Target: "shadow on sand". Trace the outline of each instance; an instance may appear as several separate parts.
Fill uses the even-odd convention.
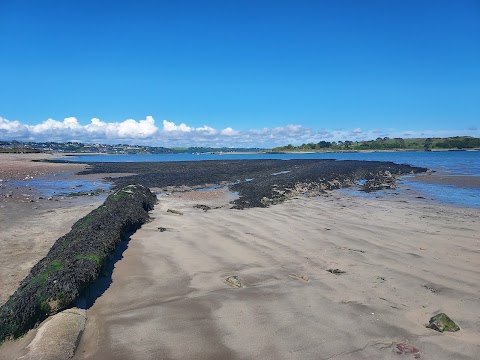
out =
[[[128,248],[132,233],[127,237],[121,240],[118,244],[107,263],[104,267],[99,277],[95,282],[88,286],[84,293],[75,300],[74,305],[79,308],[86,310],[92,307],[97,299],[103,295],[113,282],[112,276],[116,263],[123,258],[123,254]]]

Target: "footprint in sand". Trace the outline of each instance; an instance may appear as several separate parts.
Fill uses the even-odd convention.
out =
[[[304,281],[305,282],[309,282],[309,277],[304,275],[300,275],[292,273],[293,274],[289,274],[288,276],[295,279]]]

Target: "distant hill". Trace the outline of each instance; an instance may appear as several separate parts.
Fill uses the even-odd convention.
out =
[[[367,141],[343,141],[335,142],[321,141],[318,143],[310,143],[297,146],[289,145],[275,148],[271,151],[278,152],[305,151],[316,151],[320,152],[329,151],[348,151],[371,150],[414,150],[425,151],[447,149],[467,149],[480,148],[480,138],[465,136],[456,136],[458,137],[436,138],[390,138],[386,137]]]

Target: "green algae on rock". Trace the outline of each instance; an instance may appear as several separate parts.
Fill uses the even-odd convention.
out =
[[[430,324],[425,327],[441,332],[447,331],[451,332],[455,332],[460,330],[460,329],[457,324],[453,321],[444,313],[441,313],[434,316],[430,319],[429,323]]]

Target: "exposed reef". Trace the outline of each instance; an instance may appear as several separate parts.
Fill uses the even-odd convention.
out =
[[[164,188],[174,186],[187,186],[191,187],[222,183],[227,184],[231,190],[239,193],[240,198],[234,201],[233,206],[238,209],[253,207],[266,207],[283,201],[298,194],[317,195],[325,191],[356,185],[358,181],[363,180],[362,190],[367,192],[387,188],[394,188],[396,177],[405,174],[424,172],[428,169],[389,162],[322,159],[298,159],[296,160],[242,160],[183,162],[151,162],[125,163],[89,163],[90,169],[81,173],[87,174],[94,173],[123,173],[127,170],[137,175],[108,179],[117,186],[123,186],[132,183],[138,183],[150,187]]]
[[[120,241],[126,238],[143,224],[149,220],[148,211],[152,210],[157,199],[155,195],[147,188],[141,185],[129,185],[118,190],[109,196],[102,205],[75,223],[72,227],[71,231],[57,240],[46,256],[35,265],[16,291],[0,309],[0,343],[8,338],[14,338],[20,336],[50,315],[54,314],[70,306],[88,285],[94,282],[99,276],[103,266]]]

